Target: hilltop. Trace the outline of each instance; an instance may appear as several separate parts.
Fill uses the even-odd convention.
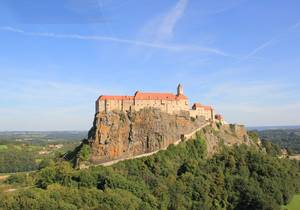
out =
[[[198,102],[193,104],[190,108],[188,97],[184,95],[183,86],[178,84],[176,93],[146,92],[136,91],[133,96],[123,95],[100,95],[95,104],[95,117],[93,122],[93,126],[89,132],[88,137],[83,143],[72,152],[65,155],[64,158],[74,162],[76,166],[80,168],[90,164],[110,164],[118,161],[151,155],[161,150],[165,150],[171,144],[177,144],[184,139],[193,137],[197,132],[210,125],[214,126],[217,125],[218,129],[226,123],[222,115],[215,113],[215,109],[211,106],[205,106]],[[250,144],[245,128],[237,125],[232,125],[228,128],[222,127],[224,136],[228,138],[225,131],[234,133],[237,138],[236,143],[246,143]],[[217,149],[213,147],[217,147],[219,139],[213,138],[208,141],[212,146],[210,154]],[[80,163],[85,162],[83,165]]]
[[[82,144],[71,153],[66,155],[66,158],[73,161],[77,167],[85,167],[92,164],[106,164],[113,161],[120,160],[129,159],[145,155],[149,155],[161,150],[165,150],[169,145],[176,144],[187,139],[195,137],[196,133],[202,136],[206,140],[208,157],[219,151],[220,143],[229,146],[237,144],[255,145],[255,143],[251,141],[244,126],[240,125],[231,125],[208,121],[201,117],[194,118],[190,116],[188,112],[183,111],[178,114],[170,114],[154,108],[145,108],[138,111],[123,112],[121,111],[115,111],[107,113],[103,112],[95,115],[93,126],[89,132],[88,138],[84,140]]]

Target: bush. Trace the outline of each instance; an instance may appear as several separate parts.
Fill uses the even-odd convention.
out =
[[[89,160],[91,152],[91,149],[89,145],[87,144],[83,144],[83,145],[80,152],[80,158],[82,161],[86,161]]]
[[[18,174],[13,174],[8,177],[5,181],[5,183],[9,184],[20,185],[24,186],[27,185],[31,185],[33,184],[33,180],[31,176],[29,174],[23,173],[16,173]]]
[[[266,150],[266,152],[272,156],[274,156],[274,157],[282,155],[281,149],[278,145],[274,144],[269,141],[264,140],[263,142],[262,140],[262,144],[263,146]]]
[[[253,141],[257,144],[259,140],[259,136],[257,132],[253,131],[248,131],[248,135],[252,141]]]
[[[40,162],[39,166],[39,170],[44,169],[42,168],[50,167],[55,165],[55,162],[51,159],[44,159]]]

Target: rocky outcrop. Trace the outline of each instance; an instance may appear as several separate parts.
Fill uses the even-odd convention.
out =
[[[216,153],[220,151],[220,145],[230,146],[244,144],[251,146],[249,145],[258,146],[254,142],[249,136],[246,129],[244,125],[229,124],[221,125],[217,123],[215,123],[203,129],[199,132],[197,134],[201,136],[205,139],[207,147],[207,152],[209,157]]]
[[[164,149],[179,139],[185,134],[190,133],[201,126],[206,123],[204,118],[191,118],[188,112],[182,112],[179,114],[173,115],[160,111],[159,109],[147,108],[137,112],[133,111],[127,112],[120,112],[98,113],[95,117],[93,126],[89,133],[88,140],[91,147],[91,154],[90,161],[93,163],[102,163],[118,159],[123,159],[159,150]]]
[[[213,123],[209,123],[203,118],[191,118],[188,112],[184,112],[174,115],[163,112],[158,109],[149,108],[138,111],[99,113],[95,115],[93,126],[89,132],[88,138],[72,152],[67,154],[65,158],[74,163],[75,168],[82,168],[87,167],[91,164],[95,164],[110,165],[122,160],[130,159],[150,155],[160,150],[165,149],[171,144],[177,145],[180,141],[192,139],[200,136],[206,141],[208,157],[220,151],[220,145],[224,145],[228,146],[244,144],[249,145],[253,145],[259,147],[258,143],[250,138],[244,126],[240,125],[223,125],[219,122]]]

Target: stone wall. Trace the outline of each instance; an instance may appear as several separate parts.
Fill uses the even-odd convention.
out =
[[[96,113],[104,111],[106,112],[115,111],[128,111],[133,110],[138,111],[145,108],[158,108],[165,112],[172,114],[175,113],[182,111],[188,111],[189,109],[188,100],[182,99],[180,100],[97,100],[96,103]]]
[[[196,118],[198,116],[204,116],[207,121],[215,119],[214,118],[214,111],[212,110],[207,110],[203,108],[199,108],[195,109],[189,110],[190,114],[190,116]]]

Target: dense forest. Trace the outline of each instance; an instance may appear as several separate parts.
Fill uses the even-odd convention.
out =
[[[256,131],[259,135],[262,140],[265,141],[270,141],[273,143],[280,145],[282,148],[286,148],[292,154],[300,154],[300,129],[275,129],[271,130],[264,130]]]
[[[172,145],[166,150],[149,157],[139,159],[124,161],[109,167],[98,166],[83,170],[74,170],[68,162],[57,162],[49,161],[37,172],[30,174],[17,174],[6,179],[7,184],[20,186],[16,192],[0,193],[0,209],[101,209],[105,210],[126,209],[138,209],[142,210],[159,209],[173,210],[198,209],[209,210],[207,209],[252,210],[258,209],[273,210],[280,209],[280,205],[288,203],[294,194],[299,192],[300,182],[300,166],[299,162],[286,159],[279,159],[276,150],[268,149],[274,152],[268,154],[255,147],[248,147],[244,145],[232,147],[223,147],[222,151],[211,158],[207,158],[205,141],[199,138],[182,143],[176,147]],[[272,143],[267,146],[272,147]]]

